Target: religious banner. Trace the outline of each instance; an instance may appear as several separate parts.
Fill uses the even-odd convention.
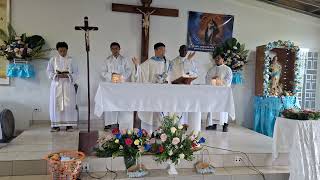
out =
[[[5,30],[7,30],[7,26],[9,21],[10,21],[10,0],[0,0],[0,29]],[[4,56],[0,56],[0,85],[8,85],[10,84],[9,77],[6,76],[6,72],[8,63],[9,63]],[[0,46],[4,44],[5,43],[0,40]]]
[[[220,45],[226,40],[232,38],[233,26],[234,20],[234,16],[230,15],[224,15],[205,13],[189,11],[188,29],[187,40],[189,50],[195,51],[212,52],[216,47]]]

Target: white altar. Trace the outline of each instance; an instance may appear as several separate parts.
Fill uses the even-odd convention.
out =
[[[233,95],[231,87],[215,87],[208,85],[183,85],[161,84],[149,84],[123,83],[117,84],[104,82],[99,85],[95,98],[95,115],[100,117],[104,111],[135,111],[158,112],[227,112],[232,119],[235,120],[235,111]]]

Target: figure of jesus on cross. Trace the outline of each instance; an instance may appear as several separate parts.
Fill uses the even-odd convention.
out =
[[[142,26],[141,47],[141,61],[143,62],[148,59],[149,43],[149,38],[150,20],[150,16],[152,15],[165,16],[174,17],[178,17],[179,13],[179,10],[175,9],[159,8],[155,7],[151,7],[152,0],[141,0],[142,6],[129,5],[112,3],[112,11],[123,12],[133,13],[138,14],[142,14]]]

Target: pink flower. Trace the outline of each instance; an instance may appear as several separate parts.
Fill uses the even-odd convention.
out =
[[[155,138],[151,138],[150,140],[150,144],[154,144],[155,142]]]
[[[195,135],[191,135],[190,138],[191,141],[194,141],[196,137]]]
[[[160,138],[162,142],[165,142],[167,139],[167,135],[165,134],[161,134]]]
[[[122,133],[123,135],[127,133],[127,129],[122,129],[121,131],[121,135]]]
[[[136,135],[139,131],[139,129],[138,128],[134,128],[133,130],[135,133]]]
[[[142,129],[142,132],[144,136],[147,136],[148,134],[148,132],[144,129]]]
[[[126,138],[125,140],[125,144],[129,146],[132,146],[130,145],[134,142],[129,138]]]
[[[180,139],[178,137],[174,137],[176,138],[173,138],[172,143],[174,145],[178,145],[176,144],[180,143]]]

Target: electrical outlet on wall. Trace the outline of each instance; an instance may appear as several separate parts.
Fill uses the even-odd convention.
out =
[[[90,168],[89,170],[89,163],[87,162],[82,162],[82,172],[89,172]]]
[[[41,108],[40,107],[36,107],[32,109],[34,110],[32,111],[37,112],[41,112]]]
[[[235,166],[236,165],[240,165],[242,160],[242,157],[240,156],[235,156],[234,161]]]

